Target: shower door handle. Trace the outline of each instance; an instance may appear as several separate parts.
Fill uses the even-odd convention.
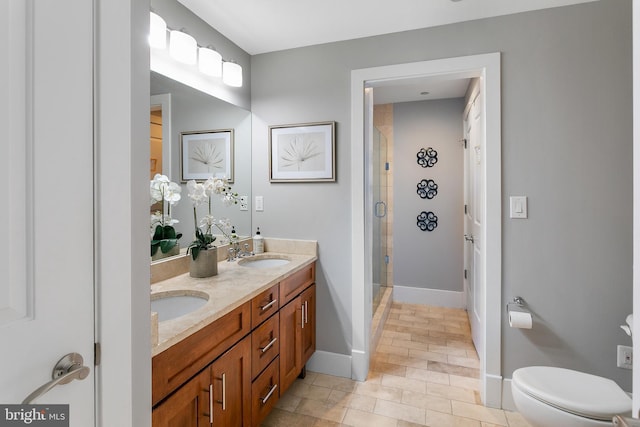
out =
[[[387,214],[387,206],[385,202],[383,201],[379,201],[375,203],[374,210],[374,215],[378,218],[384,218]]]

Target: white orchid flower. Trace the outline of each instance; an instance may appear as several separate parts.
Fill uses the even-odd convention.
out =
[[[171,182],[165,187],[164,193],[164,197],[167,202],[171,205],[175,205],[181,198],[181,187],[177,183]]]
[[[208,198],[206,194],[204,185],[195,181],[196,180],[192,180],[187,182],[188,196],[194,205],[194,207],[199,205],[208,200]]]

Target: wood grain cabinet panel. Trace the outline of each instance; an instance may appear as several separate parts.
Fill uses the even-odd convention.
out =
[[[252,332],[251,336],[252,348],[251,352],[252,374],[252,378],[256,378],[279,353],[280,345],[280,334],[279,313],[276,313]]]
[[[279,284],[275,285],[252,299],[252,311],[251,315],[252,321],[252,330],[275,313],[277,313],[280,307],[279,302]]]
[[[278,401],[280,396],[279,383],[279,361],[277,357],[268,366],[254,381],[252,385],[252,426],[259,427],[264,418],[270,413],[272,409]]]

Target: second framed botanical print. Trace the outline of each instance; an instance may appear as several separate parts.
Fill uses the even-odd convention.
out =
[[[305,124],[269,126],[270,182],[318,182],[327,181],[331,182],[336,180],[335,169],[335,122],[319,122]]]

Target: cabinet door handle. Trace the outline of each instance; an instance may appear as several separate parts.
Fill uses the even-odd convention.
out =
[[[262,404],[266,404],[266,403],[272,395],[277,388],[277,384],[274,384],[269,391],[267,395],[263,398],[261,398]]]
[[[262,353],[265,353],[268,349],[274,345],[277,340],[277,337],[274,337],[266,346],[261,348]]]
[[[308,301],[305,301],[304,304],[304,323],[307,323],[308,325]]]
[[[222,383],[222,398],[221,400],[217,400],[217,403],[222,404],[222,411],[226,410],[226,375],[227,374],[223,373],[220,379]]]
[[[269,303],[265,305],[260,307],[262,311],[264,311],[268,309],[272,306],[277,303],[277,299],[275,299],[269,302]]]
[[[302,304],[301,307],[301,328],[304,329],[305,321],[305,315],[304,304]]]
[[[209,417],[209,424],[213,424],[213,386],[214,385],[210,384],[208,389],[204,389],[204,391],[209,393],[209,413],[205,413],[204,415]]]

